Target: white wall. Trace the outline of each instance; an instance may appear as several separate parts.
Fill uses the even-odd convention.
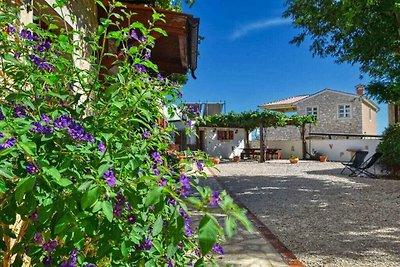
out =
[[[376,148],[380,141],[379,139],[347,139],[333,140],[326,139],[322,140],[309,140],[308,146],[308,150],[312,151],[314,150],[321,154],[324,154],[328,156],[328,160],[335,161],[349,161],[354,153],[351,151],[361,150],[365,150],[369,151],[368,157],[372,156],[372,154],[376,152]]]
[[[205,130],[205,141],[204,139],[205,152],[214,157],[225,158],[231,158],[234,156],[240,156],[241,153],[244,147],[245,133],[244,129],[237,128],[211,128],[201,127],[200,130]],[[225,141],[221,140],[217,140],[217,130],[232,130],[234,133],[234,139]],[[235,133],[236,129],[239,132]],[[216,129],[215,133],[214,129]]]
[[[350,160],[356,150],[365,150],[369,151],[368,157],[372,156],[372,154],[376,152],[376,148],[380,141],[379,139],[345,139],[331,140],[327,139],[321,140],[312,140],[307,140],[307,150],[310,154],[313,151],[326,155],[330,161],[338,161],[345,162]],[[297,155],[300,159],[302,156],[302,144],[300,140],[280,140],[268,141],[267,139],[267,146],[270,148],[280,148],[281,150],[283,160],[287,158],[291,155]],[[250,141],[251,147],[259,147],[259,141]]]

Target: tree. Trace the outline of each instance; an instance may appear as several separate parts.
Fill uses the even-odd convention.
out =
[[[367,87],[369,93],[381,102],[400,104],[400,1],[380,0],[287,0],[287,9],[284,13],[284,17],[291,18],[295,27],[303,30],[290,42],[297,45],[303,43],[306,37],[310,37],[312,42],[310,48],[313,54],[321,57],[332,56],[340,63],[347,62],[353,64],[359,63],[362,72],[371,76],[373,80]]]

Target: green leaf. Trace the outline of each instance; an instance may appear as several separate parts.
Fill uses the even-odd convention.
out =
[[[0,176],[2,176],[8,179],[14,178],[13,177],[13,173],[9,170],[4,168],[4,166],[1,166],[0,169]]]
[[[214,217],[210,216],[209,214],[205,214],[200,222],[199,227],[199,242],[200,248],[202,255],[206,255],[212,248],[215,243],[217,242],[217,238],[218,228],[217,223]]]
[[[102,204],[102,211],[103,213],[106,217],[109,222],[112,222],[113,216],[113,207],[111,203],[112,202],[107,201],[103,201]]]
[[[18,146],[20,146],[25,152],[26,153],[32,156],[34,155],[34,151],[36,151],[36,144],[32,142],[18,142]]]
[[[121,244],[121,253],[125,259],[128,255],[128,250],[126,244],[126,243],[124,240]]]
[[[159,215],[156,221],[153,226],[153,228],[152,235],[155,236],[159,234],[162,230],[163,226],[163,220],[161,216],[162,215]]]
[[[82,197],[81,201],[81,205],[82,209],[85,209],[92,206],[97,200],[99,196],[99,189],[96,187],[92,187],[87,191],[86,191]]]
[[[6,186],[4,181],[1,177],[0,180],[0,193],[5,193],[6,191]]]
[[[17,201],[20,202],[21,202],[26,192],[31,191],[33,188],[36,180],[35,176],[30,176],[26,178],[20,180],[16,187],[15,196]]]
[[[162,189],[161,187],[157,187],[149,192],[145,200],[145,206],[148,207],[159,202],[161,195]]]
[[[60,179],[56,179],[55,182],[58,184],[63,187],[66,187],[72,184],[73,184],[71,180],[64,178]]]
[[[61,233],[62,232],[66,229],[70,227],[70,223],[71,225],[74,221],[74,220],[70,214],[68,213],[61,217],[61,218],[57,223],[54,229],[54,233],[57,234]]]
[[[230,238],[235,234],[237,227],[236,221],[233,217],[229,216],[227,216],[225,220],[225,230],[228,237]]]
[[[53,168],[43,168],[44,172],[56,180],[56,181],[60,179],[61,177],[60,173],[59,172],[56,168],[52,167]]]
[[[194,266],[195,267],[204,267],[205,265],[203,258],[199,258],[201,259],[197,260]]]

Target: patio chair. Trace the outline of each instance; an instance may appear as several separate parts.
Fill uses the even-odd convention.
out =
[[[350,176],[354,175],[356,172],[356,170],[360,168],[364,162],[364,160],[366,157],[368,153],[368,151],[363,151],[359,150],[361,151],[356,151],[355,154],[349,162],[345,163],[342,162],[342,163],[345,167],[342,169],[341,174],[347,169],[351,171],[352,172],[348,175]]]
[[[364,174],[369,177],[372,178],[377,178],[375,170],[375,163],[382,157],[382,153],[378,152],[376,152],[368,159],[358,168],[355,170],[354,174],[350,175],[351,176],[358,176]],[[374,167],[374,171],[373,173],[367,170],[373,166]]]

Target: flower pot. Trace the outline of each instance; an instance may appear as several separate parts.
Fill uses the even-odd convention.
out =
[[[290,158],[289,160],[291,164],[297,164],[299,162],[299,158]]]
[[[239,162],[240,161],[240,157],[238,156],[234,156],[233,158],[233,162]]]
[[[216,165],[220,163],[220,159],[216,157],[212,157],[211,160],[215,165],[216,163]]]
[[[327,156],[320,156],[319,160],[320,158],[320,162],[326,162],[328,158]]]

